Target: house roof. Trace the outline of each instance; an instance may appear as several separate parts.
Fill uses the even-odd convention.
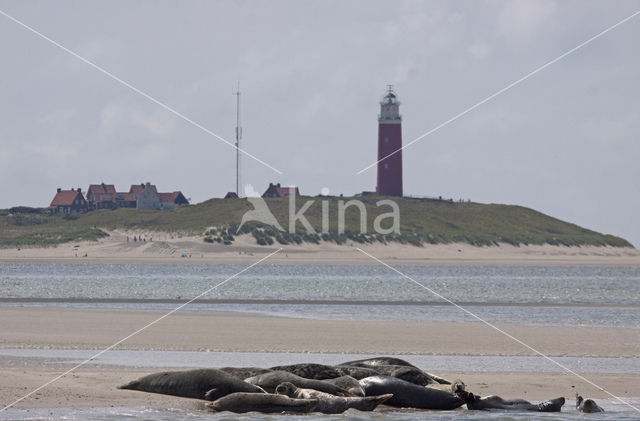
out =
[[[104,194],[109,194],[114,195],[116,194],[116,190],[114,185],[112,184],[107,184],[101,183],[103,184],[94,184],[90,185],[88,189],[87,194],[91,193],[94,197],[99,197],[99,195]]]
[[[76,190],[60,190],[56,195],[52,201],[49,207],[65,206],[69,206],[73,205],[78,195],[84,200],[82,193]]]
[[[279,183],[275,184],[271,183],[268,188],[262,196],[266,195],[269,191],[274,191],[277,197],[285,197],[289,196],[291,191],[296,196],[300,195],[298,188],[293,186],[289,187],[282,187]]]
[[[233,198],[239,198],[239,197],[236,192],[228,192],[225,196],[224,198],[226,199]]]
[[[131,185],[129,192],[130,194],[131,192],[134,196],[134,200],[138,200],[137,199],[147,186],[143,184],[138,184],[140,185]],[[150,186],[154,192],[154,193],[158,194],[157,189],[155,185],[150,185]]]

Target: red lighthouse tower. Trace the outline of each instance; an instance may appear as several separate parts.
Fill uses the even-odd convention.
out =
[[[381,111],[379,116],[378,145],[377,182],[376,192],[378,195],[389,196],[403,196],[402,169],[402,142],[401,123],[402,119],[399,113],[399,107],[400,103],[391,85],[389,85],[388,91],[380,103],[381,107]]]

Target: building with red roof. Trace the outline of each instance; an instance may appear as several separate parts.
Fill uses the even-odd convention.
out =
[[[69,214],[79,212],[86,212],[88,209],[88,205],[82,193],[80,188],[76,189],[72,188],[69,190],[63,190],[59,187],[49,207],[50,213],[60,213]]]
[[[298,187],[293,186],[289,187],[281,187],[281,184],[279,183],[276,184],[270,183],[268,189],[263,193],[262,197],[266,198],[283,197],[296,196],[300,196]]]

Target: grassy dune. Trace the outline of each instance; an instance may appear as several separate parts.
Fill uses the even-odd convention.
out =
[[[360,197],[367,210],[367,234],[360,234],[360,213],[355,207],[348,207],[345,213],[345,233],[337,234],[338,200],[347,201],[351,198],[318,198],[305,197],[296,199],[298,210],[306,200],[314,200],[313,204],[304,214],[314,228],[320,233],[322,225],[322,200],[329,202],[329,234],[308,234],[299,222],[296,228],[296,236],[253,223],[244,226],[241,232],[253,234],[259,244],[331,241],[339,243],[349,240],[360,242],[397,242],[414,244],[462,242],[475,245],[520,244],[545,244],[575,246],[586,245],[628,247],[633,246],[622,238],[598,233],[521,206],[454,202],[411,198],[394,199],[400,208],[400,234],[380,235],[373,234],[373,221],[379,214],[391,212],[389,206],[375,206],[382,197]],[[107,235],[105,231],[120,229],[139,229],[180,234],[201,235],[208,241],[232,243],[243,214],[253,208],[246,199],[212,199],[202,203],[169,211],[140,211],[133,209],[121,209],[113,211],[97,211],[72,216],[48,215],[45,210],[22,208],[0,211],[0,247],[49,246],[72,241],[95,240]],[[266,199],[269,208],[284,228],[288,229],[289,199]]]

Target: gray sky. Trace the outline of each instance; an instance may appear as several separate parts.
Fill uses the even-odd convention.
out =
[[[0,9],[116,75],[232,142],[235,123],[234,83],[241,81],[244,149],[284,172],[282,176],[250,159],[243,158],[243,180],[262,192],[270,181],[299,185],[303,194],[316,195],[324,187],[347,195],[375,188],[375,167],[359,176],[355,173],[376,160],[378,103],[387,84],[394,84],[402,104],[403,136],[406,143],[640,9],[640,1],[367,1],[329,1],[47,2],[0,1]],[[404,186],[406,194],[467,198],[478,202],[520,204],[597,231],[619,235],[640,246],[640,138],[640,20],[640,15],[404,151]],[[162,191],[181,190],[196,203],[234,189],[235,150],[0,15],[0,176],[2,183],[1,208],[17,205],[48,206],[57,188],[83,187],[104,181],[126,191],[131,183],[151,181]]]

